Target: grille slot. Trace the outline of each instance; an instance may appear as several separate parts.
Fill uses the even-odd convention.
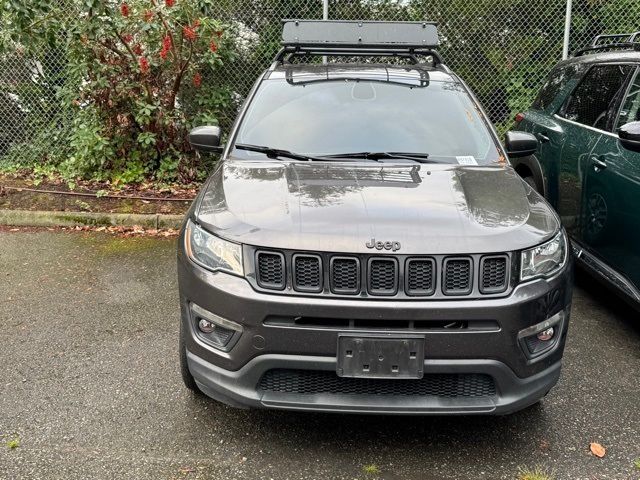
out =
[[[480,291],[483,293],[500,293],[506,290],[508,285],[508,267],[507,269],[508,262],[506,256],[498,256],[484,257],[481,261],[481,268]]]
[[[289,369],[271,369],[264,374],[259,384],[259,390],[266,392],[273,392],[295,394],[377,395],[398,396],[430,396],[450,398],[470,397],[474,398],[495,396],[496,391],[492,376],[481,374],[429,374],[420,379],[403,380],[399,379],[371,379],[338,377],[334,371],[301,370]]]
[[[390,258],[374,258],[368,260],[368,290],[371,295],[396,295],[398,287],[398,275],[397,260]]]
[[[321,261],[320,257],[316,255],[296,254],[293,257],[293,285],[295,290],[306,292],[320,292],[323,287]]]
[[[257,263],[256,275],[258,284],[263,288],[283,290],[285,286],[285,276],[284,257],[281,253],[260,251],[256,253]]]
[[[423,259],[411,259],[407,260],[405,272],[406,277],[405,282],[405,287],[407,295],[413,295],[417,296],[422,295],[426,296],[431,295],[435,292],[435,260],[428,258]]]
[[[360,264],[358,258],[346,257],[332,257],[330,266],[331,279],[331,292],[341,294],[355,294],[359,292],[360,288]]]
[[[472,262],[470,258],[448,258],[444,260],[444,268],[443,293],[447,295],[466,295],[471,293],[472,289]]]

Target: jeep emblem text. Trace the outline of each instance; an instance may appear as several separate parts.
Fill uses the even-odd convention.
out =
[[[365,244],[367,248],[372,249],[374,248],[378,250],[392,250],[393,252],[398,251],[401,247],[400,242],[394,241],[388,241],[384,242],[380,241],[376,241],[375,238],[371,238],[371,240]]]

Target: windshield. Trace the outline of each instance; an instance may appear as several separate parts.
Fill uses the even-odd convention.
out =
[[[469,96],[460,85],[452,82],[431,81],[426,87],[412,87],[395,83],[363,80],[331,81],[293,85],[282,80],[264,80],[248,108],[235,141],[240,144],[260,145],[317,156],[356,152],[404,152],[427,153],[429,160],[455,164],[482,165],[498,161],[499,155],[491,135]],[[240,151],[236,149],[233,155],[242,158],[256,158],[265,155],[254,152]]]

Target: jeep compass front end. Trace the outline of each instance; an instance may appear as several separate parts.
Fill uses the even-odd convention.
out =
[[[555,213],[541,197],[520,179],[506,161],[506,155],[527,155],[537,144],[528,134],[508,133],[506,153],[470,90],[440,60],[433,48],[437,39],[434,25],[424,23],[285,22],[284,50],[256,84],[240,114],[216,168],[191,207],[178,242],[178,269],[181,307],[180,354],[185,385],[234,406],[296,410],[408,414],[503,414],[537,403],[558,381],[570,313],[572,268],[566,236]],[[294,61],[297,55],[345,55],[395,55],[409,59],[406,65],[337,63],[307,64]],[[189,136],[195,148],[205,151],[217,150],[218,127],[200,127]],[[327,42],[331,35],[347,39],[351,33],[362,39],[362,46]],[[390,45],[379,40],[401,30],[406,34]],[[420,53],[432,59],[430,64],[414,63]]]

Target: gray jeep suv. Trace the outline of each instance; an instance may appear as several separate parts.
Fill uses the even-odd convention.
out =
[[[229,405],[278,409],[401,414],[505,414],[538,402],[558,380],[569,319],[572,288],[572,266],[566,236],[555,213],[541,196],[523,182],[507,162],[507,156],[531,155],[538,141],[528,133],[508,132],[504,150],[478,103],[463,81],[446,67],[435,49],[437,38],[435,24],[421,23],[286,21],[283,33],[283,49],[250,93],[225,146],[221,147],[218,127],[198,127],[190,133],[190,142],[199,151],[220,151],[223,157],[192,205],[179,238],[178,269],[181,308],[180,357],[185,386]],[[338,56],[359,57],[361,63],[333,61]],[[375,57],[394,57],[386,63],[371,63]]]

